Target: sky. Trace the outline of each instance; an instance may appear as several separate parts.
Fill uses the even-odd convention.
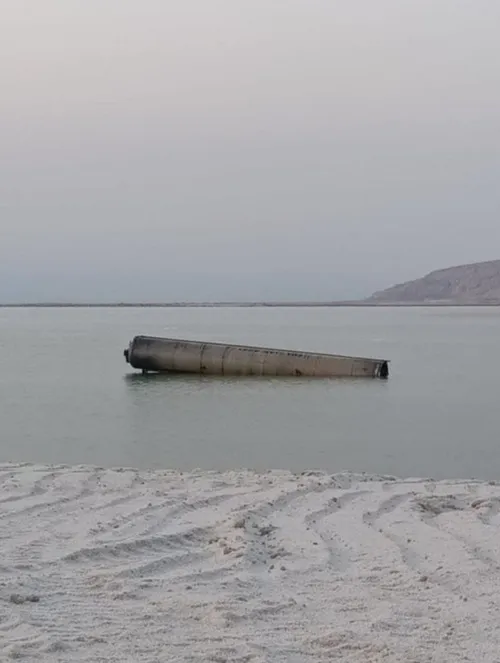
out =
[[[2,0],[0,30],[0,302],[71,301],[328,300],[357,298],[440,267],[500,258],[500,2],[492,0],[102,0]]]

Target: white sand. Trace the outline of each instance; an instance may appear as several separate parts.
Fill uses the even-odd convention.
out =
[[[345,475],[234,472],[206,473],[115,471],[83,467],[49,467],[3,464],[0,468],[0,660],[118,662],[210,661],[221,662],[400,661],[407,663],[476,661],[486,663],[500,660],[500,486],[478,482],[440,482]]]

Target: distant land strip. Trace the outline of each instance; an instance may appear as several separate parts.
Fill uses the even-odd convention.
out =
[[[163,302],[141,302],[77,303],[66,302],[60,303],[55,302],[25,303],[0,303],[0,308],[111,308],[274,308],[341,307],[376,308],[411,307],[495,307],[500,306],[500,300],[472,301],[435,301],[403,302],[389,302],[362,300],[319,302],[312,301],[300,302]]]
[[[374,293],[366,299],[327,301],[300,300],[296,301],[255,301],[251,302],[231,301],[210,301],[191,302],[187,301],[159,302],[61,302],[50,301],[38,302],[0,303],[0,308],[225,308],[236,307],[243,308],[286,307],[290,308],[307,307],[484,307],[500,307],[500,259],[478,263],[473,263],[432,271],[422,278],[395,285]]]

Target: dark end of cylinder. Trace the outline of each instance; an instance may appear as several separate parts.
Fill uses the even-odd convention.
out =
[[[379,377],[382,379],[387,379],[389,375],[389,369],[388,362],[384,361],[381,365],[379,373]]]
[[[129,363],[129,350],[128,348],[124,350],[123,354],[125,358],[127,363]]]

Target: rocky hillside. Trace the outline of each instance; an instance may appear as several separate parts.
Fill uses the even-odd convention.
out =
[[[461,304],[500,303],[500,260],[451,267],[431,272],[422,278],[394,286],[375,293],[366,301],[375,304],[393,303],[410,304],[426,303]]]

